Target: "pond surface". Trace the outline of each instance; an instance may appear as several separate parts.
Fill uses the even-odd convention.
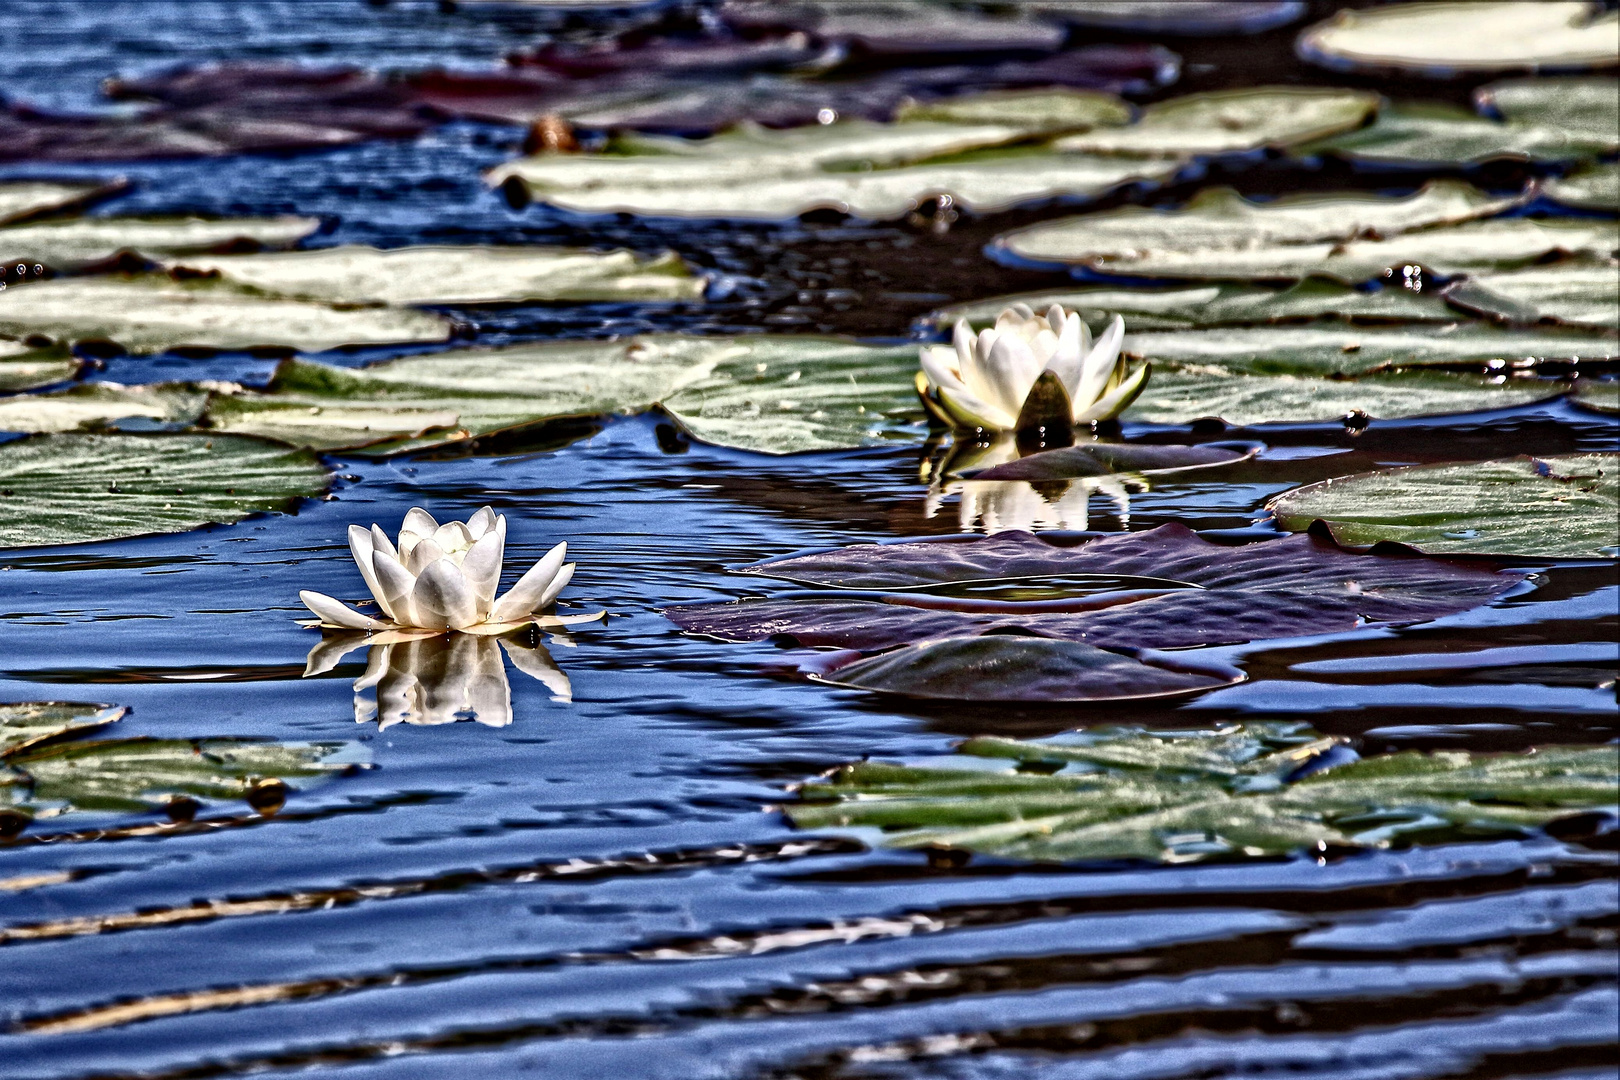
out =
[[[350,1077],[1099,1077],[1587,1077],[1612,1076],[1617,1021],[1615,857],[1601,844],[1543,838],[1188,867],[959,865],[791,828],[775,810],[791,784],[860,757],[902,761],[945,753],[964,734],[1039,736],[1100,722],[1188,728],[1258,718],[1300,719],[1376,754],[1392,749],[1508,750],[1613,740],[1619,594],[1613,562],[1536,565],[1531,585],[1488,607],[1418,626],[1225,649],[1251,681],[1178,703],[1119,707],[928,706],[815,685],[795,673],[806,652],[687,637],[659,613],[669,604],[762,595],[761,583],[726,569],[807,549],[968,531],[954,497],[929,510],[917,446],[773,457],[706,447],[649,415],[554,427],[502,456],[335,460],[335,499],[186,534],[0,554],[0,699],[99,701],[132,707],[118,734],[362,742],[373,764],[291,797],[276,814],[211,806],[189,823],[151,817],[56,817],[0,846],[0,1072],[16,1077],[215,1077],[289,1069]],[[732,285],[707,305],[525,305],[453,312],[487,343],[669,330],[817,329],[899,341],[927,309],[1066,279],[996,266],[977,253],[991,234],[1067,210],[1056,206],[933,229],[843,221],[766,227],[590,218],[507,203],[479,174],[516,153],[518,129],[459,123],[410,141],[296,156],[7,170],[7,175],[129,175],[136,189],[100,211],[319,214],[328,226],[314,243],[584,243],[675,250]],[[343,532],[351,521],[396,526],[411,505],[460,520],[487,503],[508,516],[513,563],[526,565],[561,540],[579,565],[565,611],[607,609],[608,620],[538,638],[561,676],[539,681],[509,667],[512,724],[379,725],[354,703],[365,651],[307,679],[298,589],[360,593]],[[536,31],[523,16],[415,5],[30,3],[7,12],[0,51],[8,97],[88,109],[99,78],[210,58],[280,58],[400,66],[488,64]],[[1146,491],[1091,493],[1084,528],[1105,533],[1177,522],[1230,537],[1272,535],[1263,507],[1272,495],[1331,474],[1439,459],[1613,450],[1615,422],[1561,402],[1440,420],[1284,426],[1210,436],[1264,441],[1257,459],[1216,473],[1157,477]],[[99,378],[265,378],[273,361],[228,355],[109,359]],[[1125,436],[1185,442],[1190,431],[1125,424]],[[1258,162],[1255,190],[1307,181]],[[1229,77],[1230,40],[1213,48],[1203,79]],[[320,358],[357,365],[389,354],[373,349]]]

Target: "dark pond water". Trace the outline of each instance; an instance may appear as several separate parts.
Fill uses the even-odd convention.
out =
[[[1548,838],[1225,866],[1037,868],[979,860],[955,868],[790,828],[773,809],[790,783],[860,756],[902,760],[943,753],[963,733],[1042,735],[1101,721],[1187,727],[1266,717],[1302,719],[1374,752],[1410,747],[1500,750],[1614,739],[1618,589],[1612,563],[1538,566],[1533,588],[1439,623],[1227,649],[1252,681],[1183,703],[1134,709],[923,707],[815,686],[794,677],[795,653],[684,637],[658,613],[667,604],[758,593],[725,568],[803,549],[962,531],[955,500],[927,516],[916,447],[770,458],[673,440],[652,415],[557,432],[504,456],[337,462],[337,498],[227,528],[71,548],[0,553],[0,700],[96,700],[134,707],[122,734],[361,741],[377,766],[296,795],[274,816],[216,807],[186,825],[152,818],[57,818],[0,847],[0,1072],[9,1077],[209,1077],[286,1069],[360,1077],[1042,1077],[1581,1078],[1613,1075],[1617,1015],[1614,854]],[[517,130],[462,123],[420,139],[317,154],[87,169],[13,167],[7,174],[128,174],[137,189],[105,210],[318,213],[329,223],[317,243],[564,242],[676,249],[731,279],[729,296],[705,306],[571,305],[458,312],[488,343],[647,330],[818,329],[903,339],[922,310],[1055,280],[995,266],[978,254],[988,236],[1061,207],[961,223],[950,231],[852,222],[755,227],[581,219],[535,206],[514,211],[478,173],[515,153]],[[300,677],[314,635],[294,625],[300,587],[350,597],[360,588],[342,536],[353,520],[394,526],[412,504],[458,519],[487,503],[508,514],[518,563],[565,539],[580,568],[569,596],[611,613],[607,624],[545,639],[572,695],[511,671],[513,724],[357,725],[350,685],[365,669],[361,652],[316,679]],[[8,5],[0,33],[0,69],[9,95],[57,107],[90,108],[100,78],[218,57],[478,67],[545,29],[539,16],[404,4],[103,2]],[[1165,477],[1124,504],[1100,490],[1089,503],[1090,530],[1146,529],[1166,522],[1266,536],[1263,502],[1297,483],[1385,463],[1614,448],[1615,424],[1561,404],[1439,420],[1265,429],[1260,458],[1212,479]],[[103,378],[264,377],[268,360],[111,359]],[[1232,43],[1181,43],[1190,75],[1174,92],[1243,79]],[[1308,182],[1259,162],[1247,176],[1255,190]],[[1473,667],[1445,667],[1432,655],[1489,649]],[[1127,425],[1126,435],[1185,440],[1190,432]],[[858,298],[828,299],[857,279]]]

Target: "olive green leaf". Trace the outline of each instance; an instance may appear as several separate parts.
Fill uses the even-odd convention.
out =
[[[319,219],[298,217],[217,219],[179,218],[76,217],[59,220],[46,220],[0,227],[0,262],[37,262],[58,270],[70,270],[105,260],[125,250],[155,257],[244,246],[287,247],[317,230]]]
[[[297,500],[325,493],[330,476],[313,454],[242,437],[180,434],[45,434],[0,444],[0,546],[9,547],[80,543],[147,534],[184,531],[211,522],[231,523],[256,512],[284,510]]]
[[[1380,98],[1374,93],[1326,87],[1275,86],[1246,88],[1188,95],[1145,107],[1138,122],[1127,127],[1107,127],[1058,139],[1053,148],[1064,152],[1153,157],[1178,157],[1243,152],[1269,146],[1288,146],[1361,126],[1378,108]]]
[[[82,733],[111,724],[122,718],[128,710],[124,707],[89,703],[65,702],[22,702],[0,704],[0,758],[7,758],[38,743],[65,735]]]
[[[0,339],[0,391],[8,392],[32,389],[67,380],[75,376],[81,366],[67,348],[58,345],[36,348],[22,342]]]
[[[1582,378],[1578,380],[1572,398],[1577,404],[1596,411],[1610,413],[1620,413],[1620,381],[1613,379]]]
[[[108,382],[78,383],[56,392],[0,398],[0,431],[27,433],[53,433],[121,426],[133,420],[146,428],[193,423],[201,416],[209,392],[204,387],[186,383],[165,383],[127,386]]]
[[[124,190],[129,185],[119,180],[105,182],[97,180],[69,181],[21,179],[0,182],[0,225],[8,225],[39,216],[80,209],[89,204]]]
[[[993,91],[963,95],[926,103],[907,101],[896,111],[896,119],[902,121],[931,121],[967,125],[1005,125],[1033,133],[1052,134],[1084,131],[1100,127],[1117,127],[1130,123],[1133,114],[1130,106],[1114,95],[1091,91],[1061,88]]]
[[[1383,847],[1397,841],[1434,841],[1516,833],[1573,813],[1612,806],[1620,776],[1620,750],[1613,746],[1546,748],[1535,754],[1402,753],[1365,760],[1300,725],[1258,722],[1207,732],[1156,732],[1133,728],[1101,728],[1047,742],[979,737],[959,747],[964,756],[929,767],[866,762],[844,766],[822,781],[806,784],[785,811],[798,828],[881,828],[888,846],[949,848],[1001,857],[1050,861],[1133,859],[1173,862],[1284,854],[1326,846]],[[984,759],[1003,759],[1014,767],[996,771]]]
[[[1549,321],[1575,325],[1620,328],[1620,264],[1609,262],[1566,262],[1505,271],[1477,273],[1447,286],[1443,295],[1452,305],[1500,320],[1524,324]]]
[[[1342,545],[1365,546],[1390,539],[1433,554],[1460,553],[1565,558],[1594,558],[1620,555],[1620,455],[1591,453],[1543,458],[1523,456],[1480,462],[1416,466],[1382,470],[1333,479],[1287,492],[1267,504],[1281,527],[1300,532],[1321,518]]]
[[[1563,177],[1546,181],[1543,186],[1544,193],[1552,199],[1564,205],[1580,209],[1620,212],[1620,161],[1590,167]]]

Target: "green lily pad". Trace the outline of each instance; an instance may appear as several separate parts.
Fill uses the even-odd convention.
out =
[[[647,260],[627,251],[598,252],[580,249],[533,247],[410,247],[385,251],[358,245],[313,250],[244,255],[181,256],[170,264],[218,275],[231,282],[273,294],[329,304],[383,304],[387,305],[476,304],[533,301],[697,300],[702,297],[705,282],[694,276],[674,253]]]
[[[1343,379],[1296,375],[1244,375],[1205,365],[1185,369],[1157,365],[1147,388],[1126,412],[1124,419],[1150,423],[1183,424],[1212,416],[1236,426],[1281,422],[1328,422],[1356,414],[1385,419],[1449,415],[1514,407],[1552,398],[1565,391],[1567,384],[1532,379],[1504,381],[1472,375],[1416,370]]]
[[[1122,314],[1133,331],[1188,329],[1196,327],[1290,322],[1329,318],[1374,322],[1455,322],[1458,314],[1434,292],[1395,287],[1365,290],[1322,279],[1308,279],[1285,288],[1233,283],[1219,283],[1153,288],[1099,286],[999,297],[946,308],[930,314],[927,320],[936,329],[947,329],[964,317],[975,330],[990,327],[1006,307],[1021,302],[1040,313],[1055,303],[1077,312],[1098,332],[1114,314]]]
[[[330,483],[328,472],[309,451],[292,450],[253,439],[220,435],[57,434],[33,436],[0,445],[0,546],[11,547],[80,543],[148,534],[185,531],[212,522],[230,523],[257,512],[285,510],[297,500],[324,494]]]
[[[1564,205],[1580,209],[1620,212],[1620,161],[1587,168],[1560,178],[1550,179],[1543,184],[1543,191],[1548,197]]]
[[[176,281],[164,274],[119,274],[40,281],[0,292],[0,334],[22,337],[39,334],[64,342],[109,340],[132,352],[159,352],[182,346],[241,350],[261,346],[317,351],[352,345],[443,341],[451,335],[451,322],[431,313],[399,308],[339,308],[328,304],[272,296],[217,280]]]
[[[1052,741],[973,738],[959,748],[964,756],[929,767],[865,762],[843,766],[824,780],[802,785],[800,801],[783,808],[796,827],[811,829],[878,828],[891,848],[941,847],[1006,858],[1048,861],[1135,859],[1177,863],[1248,856],[1276,856],[1333,846],[1375,848],[1402,841],[1436,842],[1515,833],[1582,811],[1610,808],[1620,776],[1620,752],[1613,746],[1543,748],[1535,754],[1402,753],[1365,759],[1300,725],[1255,722],[1210,732],[1156,732],[1133,728],[1100,728]],[[1006,760],[1012,768],[988,769],[986,760]]]
[[[1620,356],[1620,338],[1597,330],[1509,330],[1476,322],[1433,327],[1360,327],[1340,325],[1215,327],[1192,330],[1148,331],[1126,335],[1122,350],[1128,355],[1186,368],[1194,366],[1213,367],[1223,372],[1262,375],[1356,375],[1393,367],[1454,365],[1502,367],[1534,360],[1608,359]]]
[[[209,801],[247,799],[269,780],[297,789],[332,777],[355,762],[353,751],[334,760],[350,743],[281,743],[236,739],[136,739],[98,740],[54,744],[7,758],[12,771],[0,777],[0,806],[37,818],[78,811],[133,812],[161,808],[179,796]]]
[[[1297,44],[1302,57],[1335,69],[1395,69],[1442,78],[1458,72],[1524,69],[1564,69],[1614,66],[1620,47],[1620,14],[1604,11],[1601,4],[1567,0],[1450,0],[1385,5],[1366,10],[1344,10],[1302,32]]]
[[[89,204],[122,191],[128,185],[122,181],[103,182],[94,180],[80,181],[13,180],[0,182],[0,225],[7,225],[38,216],[80,209]]]
[[[7,758],[38,743],[65,735],[79,734],[105,726],[122,718],[128,711],[126,707],[74,702],[22,702],[0,704],[0,758]]]
[[[1262,203],[1245,199],[1230,188],[1211,188],[1198,193],[1182,209],[1166,211],[1133,206],[1046,222],[1002,235],[995,244],[1018,257],[1045,262],[1079,263],[1110,272],[1147,272],[1137,267],[1169,260],[1186,276],[1242,276],[1189,271],[1195,260],[1207,257],[1243,258],[1248,252],[1319,245],[1325,251],[1367,236],[1387,236],[1487,217],[1516,205],[1522,198],[1497,198],[1457,181],[1434,181],[1413,195],[1395,198],[1363,193],[1293,195]]]
[[[1034,90],[994,91],[964,95],[928,103],[906,102],[896,113],[896,119],[903,122],[930,121],[968,125],[1006,125],[1033,133],[1050,134],[1084,131],[1102,127],[1117,127],[1130,123],[1133,116],[1130,106],[1114,95],[1090,91],[1061,88]]]
[[[69,270],[105,260],[127,249],[154,258],[158,257],[244,246],[287,247],[316,231],[319,219],[296,217],[241,219],[85,217],[0,227],[0,262],[38,262],[58,270]]]
[[[1089,261],[1085,264],[1112,274],[1174,278],[1247,280],[1288,280],[1317,275],[1354,283],[1398,277],[1401,267],[1417,265],[1444,276],[1527,265],[1558,254],[1592,260],[1611,259],[1620,241],[1620,225],[1602,220],[1509,218],[1473,222],[1406,233],[1386,240],[1358,240],[1345,243],[1282,244],[1200,253],[1189,251],[1150,251]]]
[[[699,438],[725,445],[773,453],[866,445],[889,438],[921,415],[912,381],[917,364],[915,346],[873,347],[837,339],[779,335],[711,338],[660,335],[615,342],[564,342],[499,349],[466,349],[407,358],[356,371],[300,361],[283,361],[266,392],[218,393],[207,406],[208,425],[216,430],[262,435],[319,449],[366,448],[369,454],[399,453],[552,418],[641,411],[659,404]]]
[[[1614,414],[1620,413],[1620,381],[1609,379],[1605,380],[1584,378],[1577,381],[1572,398],[1578,405],[1597,411]]]
[[[1126,127],[1102,128],[1061,138],[1053,146],[1062,152],[1155,157],[1182,157],[1244,152],[1268,146],[1288,146],[1359,127],[1377,110],[1380,98],[1375,93],[1334,88],[1277,86],[1236,89],[1188,95],[1146,107],[1137,123]]]
[[[1611,263],[1562,263],[1501,272],[1476,274],[1447,286],[1443,295],[1450,303],[1462,309],[1504,321],[1525,324],[1546,321],[1594,327],[1620,327],[1620,264]]]
[[[1166,176],[1176,165],[1055,153],[1038,147],[1015,147],[995,154],[987,151],[1027,137],[1025,129],[1002,124],[951,124],[920,121],[893,125],[851,121],[776,131],[748,127],[698,141],[640,136],[615,142],[618,153],[541,155],[513,161],[490,172],[488,182],[499,185],[515,177],[538,199],[569,210],[686,217],[786,219],[816,208],[830,208],[868,219],[898,218],[932,196],[947,194],[970,209],[993,211],[1036,199],[1101,193],[1129,180]]]
[[[98,382],[77,384],[52,393],[0,398],[0,431],[34,434],[100,429],[126,420],[148,421],[158,425],[192,423],[201,416],[209,392],[200,386],[184,383],[167,383],[132,386]]]
[[[1620,455],[1609,453],[1537,458],[1523,456],[1480,462],[1404,467],[1333,479],[1289,491],[1268,504],[1280,527],[1300,532],[1321,518],[1341,544],[1363,546],[1393,540],[1425,552],[1530,556],[1556,558],[1593,558],[1620,555]]]
[[[81,366],[66,347],[58,346],[34,348],[22,342],[0,339],[0,391],[9,392],[32,389],[64,381],[75,376]]]

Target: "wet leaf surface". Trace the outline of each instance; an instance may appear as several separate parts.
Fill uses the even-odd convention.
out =
[[[785,812],[799,828],[880,828],[891,847],[935,846],[1006,858],[1058,861],[1141,859],[1173,863],[1297,853],[1334,847],[1362,848],[1511,834],[1612,803],[1620,759],[1614,746],[1562,747],[1532,755],[1405,752],[1366,760],[1301,725],[1253,722],[1208,733],[1155,732],[1134,728],[1100,728],[1056,742],[977,737],[960,746],[965,758],[939,759],[938,765],[908,766],[866,762],[842,767],[824,781],[806,784]],[[1017,762],[1016,768],[996,770],[984,759]]]
[[[9,225],[35,217],[82,209],[92,203],[121,192],[125,187],[123,183],[94,180],[63,181],[51,180],[9,180],[0,183],[0,225]]]
[[[1457,72],[1550,68],[1613,67],[1620,42],[1620,16],[1579,0],[1565,2],[1468,0],[1464,2],[1393,5],[1368,11],[1345,10],[1301,33],[1298,48],[1306,58],[1334,69],[1399,69],[1416,74],[1442,77]]]
[[[187,425],[197,420],[202,414],[208,391],[192,384],[177,383],[125,386],[113,382],[79,383],[51,393],[0,398],[0,430],[34,434],[119,427]]]
[[[1596,558],[1620,554],[1620,454],[1585,454],[1541,459],[1525,456],[1482,462],[1408,467],[1336,478],[1289,492],[1268,504],[1282,527],[1300,531],[1321,518],[1341,543],[1361,547],[1389,539],[1426,552],[1533,556],[1549,558]]]
[[[80,370],[80,364],[67,349],[59,346],[35,348],[22,342],[0,339],[0,391],[16,391],[33,389],[61,382],[71,378]]]
[[[1485,604],[1517,583],[1518,577],[1485,568],[1434,560],[1349,554],[1311,535],[1230,547],[1219,546],[1174,523],[1145,532],[1106,536],[1075,547],[1059,546],[1026,533],[1009,532],[978,540],[862,545],[748,567],[739,572],[840,589],[898,593],[892,596],[790,598],[676,606],[665,611],[683,630],[737,642],[789,637],[801,645],[874,650],[938,638],[1010,632],[1077,641],[1105,648],[1180,648],[1332,632],[1364,625],[1420,622]],[[959,582],[1075,575],[1125,576],[1163,583],[1159,588],[1029,603],[980,603],[904,592]]]
[[[1598,165],[1546,181],[1543,187],[1545,194],[1557,202],[1578,209],[1620,212],[1620,162]]]
[[[58,434],[37,436],[0,444],[0,546],[17,547],[78,543],[192,529],[211,522],[234,522],[253,513],[283,511],[299,500],[324,494],[329,484],[328,472],[311,454],[255,440],[225,435]]]
[[[108,725],[122,718],[127,710],[123,707],[88,703],[60,702],[20,702],[0,705],[0,758],[7,758],[38,743],[65,735],[80,734]]]
[[[1359,127],[1378,109],[1377,94],[1317,87],[1258,87],[1182,97],[1146,107],[1137,123],[1126,127],[1106,128],[1060,138],[1054,145],[1059,151],[1149,157],[1185,157],[1245,152],[1269,146],[1284,147]]]
[[[38,262],[61,272],[103,262],[124,251],[159,257],[240,247],[288,247],[313,233],[320,224],[315,218],[289,217],[257,219],[82,217],[21,223],[0,227],[0,262]]]
[[[1503,321],[1526,324],[1543,321],[1614,328],[1620,326],[1620,263],[1562,263],[1494,273],[1478,273],[1445,287],[1444,298],[1459,308]]]

